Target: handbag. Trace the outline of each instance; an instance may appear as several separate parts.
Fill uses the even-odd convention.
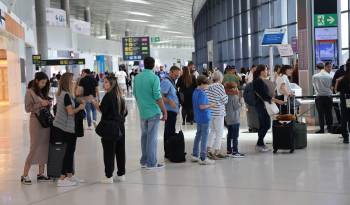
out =
[[[280,111],[277,105],[273,102],[269,103],[271,102],[264,101],[262,97],[256,92],[255,92],[258,97],[264,102],[265,108],[268,114],[271,116],[278,114],[279,114]]]
[[[38,115],[36,112],[35,115],[37,118],[39,122],[43,128],[48,128],[52,126],[53,125],[54,117],[51,113],[49,109],[47,108],[43,108],[39,111]]]
[[[50,109],[46,107],[42,108],[41,108],[38,113],[35,113],[35,115],[39,122],[43,128],[47,128],[52,127],[54,119],[54,117],[50,111]],[[34,103],[35,101],[35,100],[33,95],[31,92],[31,96],[33,100]]]

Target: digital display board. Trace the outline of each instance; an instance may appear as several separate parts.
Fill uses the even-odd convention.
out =
[[[58,66],[75,65],[85,65],[85,59],[58,59],[42,60],[38,60],[34,61],[34,56],[33,59],[33,64],[37,65],[38,66]]]
[[[144,60],[144,58],[150,56],[150,42],[149,37],[125,37],[127,38],[123,38],[122,47],[123,45],[123,59],[126,61],[135,61]]]
[[[269,45],[277,45],[284,44],[285,38],[286,29],[282,28],[280,29],[265,29],[263,36],[262,43],[260,44],[264,46]]]

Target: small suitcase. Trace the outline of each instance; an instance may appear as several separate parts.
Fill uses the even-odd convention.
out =
[[[184,135],[182,131],[180,129],[179,133],[175,134],[176,135],[171,136],[166,140],[165,144],[168,155],[168,158],[171,162],[178,163],[186,162],[185,143]]]
[[[49,143],[49,150],[47,166],[47,173],[48,177],[55,178],[59,178],[61,174],[62,170],[62,165],[65,154],[66,147],[65,143],[61,142],[56,142],[54,143]]]
[[[274,120],[273,123],[272,127],[273,143],[273,153],[277,153],[278,149],[290,150],[290,153],[293,153],[295,149],[295,137],[294,135],[295,121],[282,121]]]

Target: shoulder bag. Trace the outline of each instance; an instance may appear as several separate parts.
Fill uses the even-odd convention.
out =
[[[271,102],[271,103],[264,100],[263,99],[257,92],[255,92],[258,97],[264,102],[265,108],[267,112],[270,116],[275,116],[273,115],[279,114],[280,111],[277,105],[273,102]]]
[[[34,114],[43,128],[47,128],[52,127],[54,119],[54,117],[51,113],[49,108],[45,107],[41,108],[40,108],[39,112]],[[31,93],[33,101],[35,104],[35,100],[33,94],[34,93]]]

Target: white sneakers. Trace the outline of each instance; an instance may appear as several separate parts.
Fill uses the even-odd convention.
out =
[[[113,180],[113,177],[107,178],[108,177],[104,177],[101,181],[101,183],[106,184],[113,184],[115,180],[115,182],[124,182],[126,180],[126,176],[124,175],[122,176],[116,176]]]
[[[64,187],[77,186],[78,184],[77,182],[69,180],[70,179],[66,178],[63,180],[59,179],[57,182],[57,187]]]
[[[126,181],[126,179],[125,175],[121,175],[123,176],[116,176],[114,179],[114,181],[118,182],[122,182]]]
[[[104,177],[101,181],[101,183],[106,184],[113,184],[113,177],[107,178],[108,177]]]
[[[73,176],[68,178],[69,180],[74,182],[81,183],[85,183],[85,180],[80,179],[74,175]]]
[[[199,163],[201,165],[214,165],[215,163],[215,161],[213,160],[211,160],[207,158],[205,160],[201,160],[200,158]]]
[[[259,152],[264,153],[272,151],[271,150],[268,146],[264,145],[265,146],[256,146],[256,151]]]
[[[215,161],[213,160],[209,160],[211,159],[207,158],[204,160],[202,160],[198,157],[196,157],[192,155],[191,158],[191,162],[196,163],[198,162],[200,165],[211,165],[215,164]]]

